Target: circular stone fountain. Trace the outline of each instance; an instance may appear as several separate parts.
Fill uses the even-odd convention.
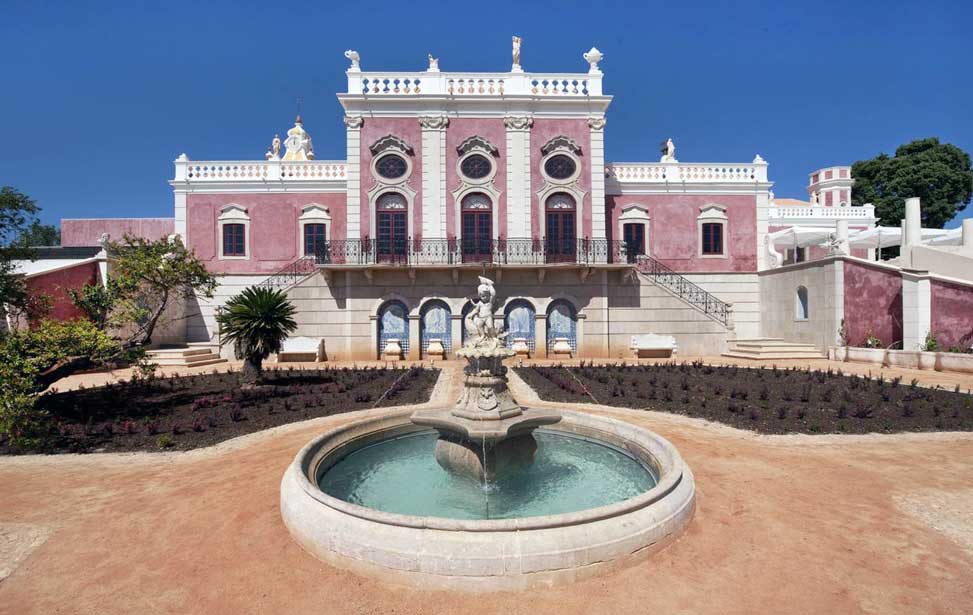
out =
[[[494,285],[482,277],[478,302],[466,321],[469,343],[456,354],[467,359],[462,397],[453,408],[413,411],[405,409],[350,423],[321,435],[302,449],[286,472],[281,483],[281,514],[292,536],[309,552],[334,565],[420,588],[477,591],[521,589],[571,581],[625,565],[660,549],[679,536],[693,515],[695,502],[694,477],[673,446],[655,433],[613,419],[572,411],[553,412],[520,407],[508,391],[503,359],[512,355],[493,326]]]

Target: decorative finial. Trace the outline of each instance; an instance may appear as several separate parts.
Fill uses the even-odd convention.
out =
[[[267,160],[274,161],[280,160],[281,139],[278,134],[275,134],[271,144],[266,152],[265,157]]]
[[[429,64],[427,72],[440,72],[438,62],[440,61],[436,58],[429,52],[428,57]]]
[[[344,52],[344,56],[351,61],[351,65],[348,70],[355,72],[360,72],[360,57],[358,52],[354,50],[347,50]]]
[[[517,36],[512,36],[512,60],[513,60],[511,72],[523,72],[520,62],[520,55],[522,39]]]
[[[592,47],[589,51],[583,54],[583,58],[588,62],[590,66],[589,73],[602,73],[598,67],[598,63],[603,59],[604,55],[596,47]]]
[[[285,153],[283,160],[314,160],[313,146],[310,135],[306,132],[302,124],[302,120],[299,115],[295,121],[295,125],[287,133],[287,137],[284,141]]]
[[[765,159],[764,159],[758,154],[756,154],[754,160],[753,159],[753,164],[762,164],[766,163]]]

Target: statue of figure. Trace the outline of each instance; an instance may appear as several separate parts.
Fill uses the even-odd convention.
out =
[[[513,70],[520,70],[520,52],[522,39],[517,36],[512,36],[512,50]]]
[[[675,155],[675,146],[671,137],[661,144],[660,149],[662,155],[661,162],[676,162]]]
[[[272,152],[275,157],[279,157],[281,146],[281,140],[279,134],[275,134],[274,138],[272,142]]]
[[[358,52],[354,50],[347,50],[344,52],[344,56],[351,61],[351,65],[348,70],[356,71],[360,71],[360,57]]]
[[[439,72],[438,58],[433,57],[431,53],[428,56],[429,66],[426,72]]]
[[[110,242],[110,234],[106,232],[100,235],[99,240],[99,244],[103,250],[107,250],[107,248]]]
[[[479,279],[480,283],[477,288],[478,300],[474,303],[473,308],[466,317],[465,322],[466,331],[470,346],[477,348],[497,348],[506,334],[497,332],[494,323],[494,304],[496,293],[492,280],[481,276]]]

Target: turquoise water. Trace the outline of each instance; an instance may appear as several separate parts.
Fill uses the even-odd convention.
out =
[[[539,430],[535,432],[538,447],[534,463],[522,472],[514,473],[488,485],[469,478],[453,475],[442,469],[433,457],[437,432],[422,432],[379,442],[355,451],[331,467],[319,480],[319,487],[329,495],[354,504],[391,513],[461,519],[501,519],[569,513],[619,502],[645,492],[657,483],[653,474],[635,459],[614,448],[588,440],[549,431]]]

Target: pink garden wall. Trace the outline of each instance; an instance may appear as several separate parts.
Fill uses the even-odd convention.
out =
[[[670,195],[638,195],[605,197],[609,221],[608,235],[610,239],[620,240],[618,228],[619,219],[624,208],[632,204],[644,206],[650,218],[649,243],[649,255],[678,272],[753,272],[757,271],[756,244],[756,197],[748,195],[705,195],[674,194]],[[714,204],[725,207],[728,220],[725,240],[728,251],[727,258],[700,258],[699,253],[697,222],[702,206]]]
[[[104,233],[109,233],[113,241],[119,241],[126,235],[152,240],[160,239],[171,235],[174,231],[174,218],[109,218],[93,219],[61,219],[61,245],[67,247],[98,246],[100,237]]]
[[[85,285],[98,283],[98,267],[96,262],[89,262],[29,277],[26,281],[28,291],[33,298],[46,294],[51,300],[51,312],[47,315],[50,319],[63,321],[80,318],[85,315],[73,304],[68,291],[72,289],[79,289]]]
[[[945,349],[956,346],[966,349],[973,345],[973,285],[955,283],[934,279],[931,282],[931,331],[938,341],[941,347]]]
[[[187,244],[211,271],[219,273],[274,273],[303,254],[299,218],[305,206],[315,204],[327,208],[332,221],[329,233],[333,240],[344,240],[346,235],[346,197],[344,193],[262,193],[258,194],[190,194],[187,199]],[[247,259],[219,260],[220,239],[218,221],[222,208],[230,204],[235,204],[245,208],[250,218],[250,253]]]
[[[844,264],[844,311],[847,337],[850,345],[861,346],[868,335],[875,335],[885,347],[902,340],[902,283],[900,271],[893,269],[888,269],[881,266],[846,260]]]

